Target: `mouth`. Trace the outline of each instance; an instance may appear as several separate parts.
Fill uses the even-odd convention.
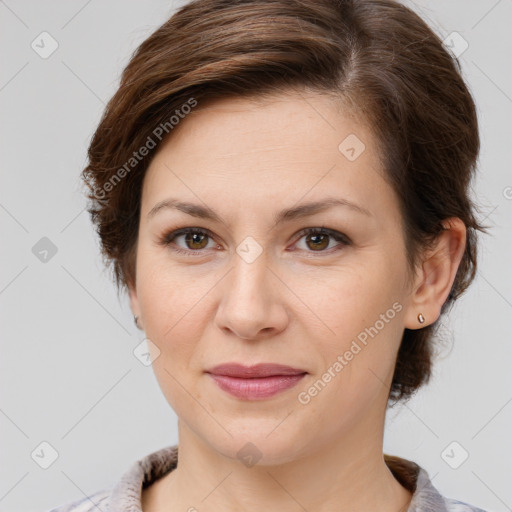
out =
[[[237,398],[247,400],[261,400],[269,398],[294,386],[307,375],[308,371],[301,369],[293,368],[289,366],[270,363],[264,363],[249,367],[235,363],[228,363],[214,367],[206,372],[216,383],[222,390]]]

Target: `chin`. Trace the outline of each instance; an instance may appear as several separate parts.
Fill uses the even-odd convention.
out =
[[[298,434],[294,436],[283,432],[278,436],[277,430],[269,434],[279,422],[272,421],[273,428],[261,430],[246,424],[237,431],[230,427],[232,437],[227,434],[220,439],[203,438],[204,442],[213,450],[232,460],[237,460],[248,468],[255,466],[276,466],[292,462],[305,455],[303,447],[308,446],[308,441]],[[265,427],[270,423],[265,422]]]

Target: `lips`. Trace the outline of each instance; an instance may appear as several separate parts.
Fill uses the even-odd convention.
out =
[[[249,378],[261,378],[275,376],[285,376],[298,375],[306,373],[306,370],[293,368],[289,366],[271,363],[262,363],[252,366],[246,366],[236,363],[227,363],[216,366],[206,372],[207,373],[232,377],[248,379]]]
[[[228,363],[214,367],[206,372],[215,382],[220,389],[229,394],[239,399],[246,400],[263,400],[269,398],[294,386],[308,373],[304,370],[282,365],[270,363],[264,363],[248,367],[235,363]]]

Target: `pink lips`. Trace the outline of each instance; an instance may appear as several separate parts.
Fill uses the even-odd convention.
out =
[[[215,381],[220,388],[238,398],[249,400],[259,400],[267,398],[292,387],[300,381],[307,373],[305,370],[293,368],[288,366],[269,363],[264,363],[249,367],[235,363],[227,363],[215,367],[207,371],[207,372]]]

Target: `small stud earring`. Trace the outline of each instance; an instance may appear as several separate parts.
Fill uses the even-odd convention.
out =
[[[420,313],[417,318],[418,318],[419,323],[422,324],[426,321],[425,320],[424,316]]]

